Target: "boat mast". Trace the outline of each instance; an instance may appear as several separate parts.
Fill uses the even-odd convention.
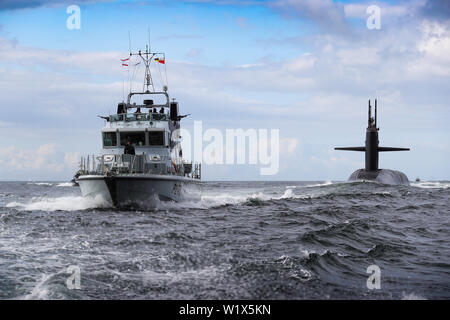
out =
[[[145,68],[144,87],[146,87],[145,91],[146,93],[155,92],[151,73],[150,66],[151,61],[156,54],[159,54],[157,53],[152,53],[149,51],[149,47],[147,44],[145,52],[140,51],[139,49],[138,53],[134,53],[130,52],[130,57],[133,56],[139,56],[142,60],[145,66]],[[151,92],[150,90],[151,87]]]
[[[161,60],[165,60],[165,55],[164,53],[150,52],[147,45],[145,53],[140,50],[136,53],[134,53],[130,52],[130,57],[133,56],[139,56],[142,60],[142,61],[145,65],[144,87],[143,91],[138,94],[159,93],[159,91],[155,91],[151,72],[150,68],[150,64],[152,60],[155,56],[161,56],[164,58]],[[167,87],[163,84],[163,91],[165,92],[167,91]],[[130,92],[129,96],[135,94],[139,93],[138,92],[134,92],[134,93],[130,91]]]
[[[132,56],[138,56],[144,64],[145,68],[144,83],[142,92],[132,92],[130,82],[130,91],[127,98],[127,102],[125,105],[127,109],[132,107],[130,103],[132,95],[155,94],[162,94],[166,96],[167,102],[161,107],[169,107],[169,97],[167,91],[167,85],[163,84],[163,80],[161,77],[162,86],[163,86],[162,91],[160,90],[156,91],[154,84],[150,67],[150,64],[152,60],[158,61],[157,57],[161,57],[164,64],[165,58],[165,54],[160,52],[151,52],[150,47],[150,34],[149,37],[149,43],[146,47],[145,51],[140,50],[136,53],[131,52],[131,40],[130,43],[130,51],[129,55],[131,59]],[[167,73],[166,76],[167,79]]]

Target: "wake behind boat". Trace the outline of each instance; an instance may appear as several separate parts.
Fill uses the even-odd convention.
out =
[[[118,104],[116,113],[101,118],[105,119],[105,124],[101,131],[103,145],[100,156],[91,155],[81,159],[80,169],[73,179],[79,184],[83,197],[100,197],[116,206],[142,205],[152,206],[158,201],[177,201],[199,197],[199,187],[201,176],[201,164],[196,164],[183,160],[181,147],[180,122],[186,115],[179,115],[179,104],[174,99],[170,101],[167,85],[163,86],[161,91],[156,91],[150,70],[150,62],[165,64],[165,55],[161,53],[151,53],[147,47],[146,52],[131,53],[127,61],[135,56],[146,66],[143,92],[132,92],[131,88],[126,101]],[[130,102],[134,97],[141,98],[142,103]]]

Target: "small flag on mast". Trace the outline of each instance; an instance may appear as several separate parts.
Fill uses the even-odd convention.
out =
[[[153,60],[162,64],[165,64],[165,60],[163,59],[156,58]]]
[[[129,63],[125,61],[127,61],[131,58],[127,58],[125,59],[120,59],[122,62],[122,66],[130,66],[127,64]]]

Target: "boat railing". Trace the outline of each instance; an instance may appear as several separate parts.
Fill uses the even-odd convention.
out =
[[[194,169],[192,173],[192,178],[197,179],[201,179],[201,163],[194,163]]]
[[[183,176],[195,179],[201,179],[201,164],[182,162],[177,164],[170,156],[162,155],[149,155],[144,153],[139,155],[123,154],[110,154],[98,156],[94,155],[90,155],[81,158],[79,173],[83,175],[106,175],[129,174],[149,174],[172,175]]]
[[[111,115],[108,117],[106,117],[107,121],[112,122],[118,122],[123,121],[127,122],[136,121],[168,121],[169,119],[169,115],[164,113],[160,113],[156,112],[157,113],[131,113],[115,114]]]

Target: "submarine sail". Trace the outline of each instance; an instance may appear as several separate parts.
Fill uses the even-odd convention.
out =
[[[375,99],[374,117],[372,117],[372,108],[370,99],[368,105],[368,126],[366,130],[366,135],[365,146],[355,147],[336,147],[335,150],[354,151],[365,152],[365,168],[357,170],[350,176],[349,181],[367,180],[371,180],[387,184],[400,184],[409,185],[409,181],[407,177],[404,173],[398,171],[386,169],[379,169],[379,152],[404,151],[409,151],[409,148],[391,147],[380,147],[379,144],[378,133],[379,129],[377,126],[377,100]]]

